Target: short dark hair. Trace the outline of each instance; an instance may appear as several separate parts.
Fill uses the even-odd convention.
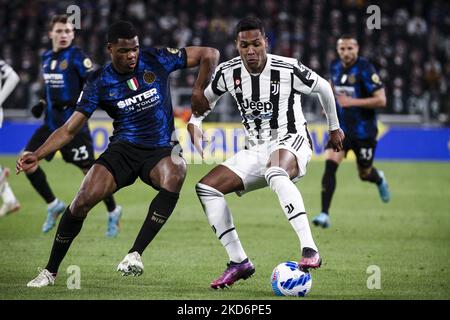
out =
[[[239,32],[251,30],[256,30],[254,29],[260,30],[262,35],[265,35],[265,30],[263,22],[258,18],[254,17],[247,17],[239,21],[235,29],[235,33],[236,39],[239,33]]]
[[[117,43],[118,39],[131,39],[138,35],[137,34],[136,30],[131,22],[122,20],[114,23],[109,27],[108,34],[108,42],[113,43]]]
[[[54,15],[51,20],[48,26],[50,31],[53,30],[54,25],[57,23],[61,23],[65,24],[67,23],[69,18],[68,15],[64,14],[60,14],[62,15]]]
[[[342,34],[338,39],[339,40],[352,40],[352,39],[356,41],[358,43],[357,37],[351,34],[347,33],[346,34]]]

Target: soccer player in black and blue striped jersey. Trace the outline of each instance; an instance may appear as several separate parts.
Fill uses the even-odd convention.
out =
[[[60,264],[67,252],[73,239],[77,236],[90,209],[104,198],[125,187],[133,184],[138,177],[145,183],[158,191],[156,197],[151,201],[146,218],[133,246],[116,269],[124,275],[141,275],[144,269],[140,256],[166,222],[175,208],[186,173],[186,166],[174,133],[174,120],[170,93],[169,74],[175,70],[199,66],[198,77],[194,85],[191,101],[194,108],[207,108],[208,104],[203,92],[218,62],[219,54],[217,50],[206,47],[189,47],[178,49],[140,48],[137,32],[130,22],[120,21],[111,26],[108,33],[108,49],[112,61],[93,73],[84,87],[74,112],[67,122],[33,153],[24,155],[17,161],[17,172],[23,171],[36,164],[47,155],[68,143],[71,139],[85,124],[95,109],[100,108],[106,111],[113,120],[114,131],[107,149],[88,172],[75,198],[65,212],[60,221],[47,266],[37,277],[28,283],[28,287],[41,287],[53,285]]]
[[[42,70],[45,83],[44,97],[32,109],[33,115],[39,118],[45,110],[44,122],[34,133],[24,149],[24,153],[34,152],[44,143],[51,134],[68,120],[75,110],[76,102],[88,76],[93,72],[93,64],[87,55],[77,46],[72,45],[75,35],[74,26],[68,20],[68,15],[54,15],[51,20],[49,27],[49,34],[52,44],[52,48],[44,52],[42,59]],[[66,205],[59,199],[55,195],[47,180],[45,173],[37,163],[36,165],[25,170],[26,176],[34,188],[47,204],[47,217],[42,227],[43,233],[48,233],[56,224],[58,217],[66,209]],[[73,164],[82,170],[85,175],[95,162],[93,143],[89,128],[86,122],[74,137],[71,142],[59,149],[65,161]],[[122,212],[122,208],[116,204],[112,195],[104,199],[108,212],[108,225],[106,237],[115,237],[119,230],[119,222]],[[47,154],[45,158],[48,162],[53,159],[55,152]]]
[[[321,195],[322,209],[321,213],[312,220],[314,224],[327,229],[330,225],[329,209],[336,185],[336,171],[349,150],[353,150],[356,156],[358,172],[361,180],[373,183],[378,187],[379,194],[383,202],[389,202],[391,197],[387,181],[383,172],[377,169],[373,165],[378,133],[376,109],[386,107],[385,91],[382,82],[373,65],[367,59],[358,56],[359,46],[355,37],[348,35],[342,35],[337,42],[337,52],[340,58],[331,63],[331,81],[336,97],[339,121],[345,134],[344,149],[338,152],[334,152],[330,145],[326,146],[325,156],[326,160],[325,171],[322,180],[322,191]]]

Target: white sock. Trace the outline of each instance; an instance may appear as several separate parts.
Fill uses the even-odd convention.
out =
[[[48,209],[52,208],[52,207],[56,206],[57,202],[58,204],[58,200],[56,197],[52,202],[48,204]]]
[[[247,258],[247,256],[241,244],[233,223],[233,218],[222,193],[215,189],[207,185],[200,183],[196,184],[196,192],[202,204],[209,223],[216,235],[219,239],[227,252],[231,261],[239,263]]]
[[[115,209],[111,211],[108,211],[108,215],[115,215],[119,213],[119,210],[120,206],[116,205]]]
[[[303,200],[301,194],[295,185],[290,179],[286,171],[279,167],[271,167],[266,171],[265,176],[266,180],[271,189],[277,194],[281,206],[285,213],[285,214],[293,228],[299,237],[301,248],[308,247],[318,251],[317,247],[313,239]]]
[[[5,182],[3,188],[1,195],[4,203],[15,203],[17,200],[12,191],[11,187],[10,187],[8,182]]]

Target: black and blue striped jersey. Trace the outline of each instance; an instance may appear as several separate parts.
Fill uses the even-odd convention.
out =
[[[44,53],[42,57],[42,65],[43,75],[45,82],[45,98],[47,105],[45,116],[45,122],[50,129],[54,130],[63,125],[66,121],[73,113],[75,109],[76,102],[87,79],[93,68],[91,60],[77,47],[72,45],[57,52],[49,50]]]
[[[186,49],[164,49],[148,48],[141,49],[135,70],[129,74],[120,74],[113,67],[112,63],[107,64],[95,72],[88,80],[80,96],[76,109],[88,117],[98,108],[104,109],[113,120],[113,134],[110,138],[111,142],[118,140],[129,142],[135,145],[149,148],[160,147],[168,147],[173,144],[174,122],[169,81],[170,72],[186,67],[187,63]]]
[[[374,67],[367,59],[360,56],[352,66],[345,68],[339,59],[332,62],[330,70],[331,78],[334,89],[337,94],[342,94],[354,98],[364,98],[371,97],[374,91],[384,87]],[[376,110],[359,107],[352,107],[344,108],[340,107],[336,99],[338,115],[341,127],[347,136],[358,139],[375,139],[378,132]]]

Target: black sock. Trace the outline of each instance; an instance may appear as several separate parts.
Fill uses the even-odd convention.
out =
[[[142,226],[133,246],[130,250],[129,253],[136,251],[141,255],[145,249],[150,243],[168,219],[175,207],[179,197],[179,193],[170,192],[161,188],[160,191],[150,204],[148,214]]]
[[[374,183],[378,184],[377,185],[381,184],[382,180],[382,179],[379,174],[377,169],[374,167],[372,167],[372,169],[368,176],[364,179],[362,180],[367,181]]]
[[[244,259],[243,261],[239,262],[230,261],[230,265],[243,264],[248,262],[249,261],[248,258]]]
[[[104,202],[107,208],[108,212],[112,212],[116,208],[116,204],[113,196],[112,195],[107,197],[104,200]]]
[[[321,212],[328,214],[330,205],[335,190],[336,184],[336,173],[338,166],[336,162],[331,160],[327,160],[326,162],[324,174],[322,178],[322,187],[321,198],[322,208]]]
[[[82,227],[85,218],[80,218],[72,215],[68,206],[66,210],[60,220],[53,244],[50,257],[46,269],[50,272],[56,274],[58,270],[60,264],[64,258],[73,240],[79,233]]]
[[[26,175],[30,182],[35,189],[41,196],[46,202],[48,204],[54,201],[55,197],[47,181],[46,176],[44,172],[41,168],[40,165],[37,170],[34,172]]]

